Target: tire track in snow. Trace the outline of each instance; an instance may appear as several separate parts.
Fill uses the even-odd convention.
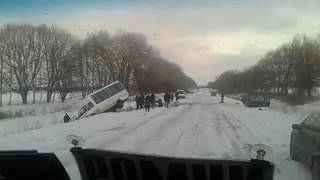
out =
[[[140,122],[136,123],[128,124],[128,126],[134,126],[126,128],[125,124],[119,124],[125,126],[119,129],[120,128],[116,128],[120,126],[111,127],[111,128],[109,127],[105,129],[99,130],[98,133],[95,133],[84,139],[89,142],[87,144],[93,143],[90,141],[101,141],[101,137],[102,138],[107,135],[113,132],[115,132],[111,130],[124,130],[117,133],[111,134],[117,136],[122,136],[122,134],[130,133],[139,127],[146,125],[148,123],[152,122],[155,118],[159,118],[166,115],[162,112],[164,111],[160,111],[146,119]],[[102,140],[103,142],[98,146],[97,146],[98,148],[102,146],[104,145],[102,144],[107,142],[104,140]]]
[[[242,137],[242,133],[248,133],[244,131],[241,131],[241,127],[238,122],[238,120],[234,118],[229,116],[219,109],[219,111],[212,107],[211,106],[214,116],[213,123],[217,132],[217,135],[221,137],[225,142],[223,143],[228,143],[231,145],[232,149],[230,149],[230,152],[225,152],[225,158],[236,157],[234,158],[244,157],[248,157],[248,153],[245,149],[245,147],[248,143],[248,140],[246,140]]]
[[[135,152],[144,152],[148,150],[144,148],[146,147],[151,143],[158,142],[163,138],[164,138],[166,134],[170,134],[170,133],[169,129],[173,127],[177,124],[179,124],[183,122],[185,118],[181,118],[193,107],[189,105],[185,106],[183,106],[183,108],[178,112],[176,112],[170,115],[170,116],[157,126],[150,127],[153,128],[153,129],[150,134],[145,134],[143,138],[140,137],[139,139],[135,140],[134,145],[131,149]],[[174,139],[170,136],[170,140]]]
[[[142,130],[147,127],[152,123],[161,123],[168,118],[164,117],[167,116],[171,116],[175,114],[180,113],[185,109],[181,108],[180,108],[176,111],[174,111],[176,109],[169,109],[169,111],[173,111],[173,112],[169,112],[165,113],[166,112],[160,111],[163,113],[156,113],[158,114],[152,116],[145,120],[136,124],[132,127],[127,128],[122,131],[118,133],[113,134],[114,137],[110,139],[106,140],[100,140],[104,138],[103,135],[101,137],[97,137],[94,141],[97,141],[98,138],[98,145],[96,142],[95,144],[97,148],[103,148],[101,149],[111,148],[115,147],[118,144],[124,144],[123,142],[127,140],[129,138],[133,136],[137,133],[140,133],[140,130]],[[144,137],[140,137],[140,139],[142,138]]]
[[[254,130],[252,130],[252,127],[250,128],[243,122],[239,119],[235,117],[236,116],[229,112],[228,112],[221,107],[219,107],[224,113],[236,121],[241,129],[247,133],[248,137],[252,138],[250,140],[251,144],[261,144],[266,143],[272,140],[270,139],[272,138],[268,137],[262,133],[258,132]],[[263,124],[258,120],[253,122],[255,123],[255,124],[260,126],[264,128],[265,129],[270,129],[270,127],[268,127]],[[261,136],[261,138],[257,137],[257,135]],[[243,107],[238,107],[241,108],[245,108]],[[247,112],[250,113],[250,112],[251,111]]]

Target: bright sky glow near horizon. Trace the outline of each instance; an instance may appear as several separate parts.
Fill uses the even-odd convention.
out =
[[[275,48],[283,43],[290,41],[294,35],[298,33],[316,36],[320,31],[320,10],[320,0],[270,0],[266,1],[258,0],[164,0],[160,1],[152,0],[93,0],[89,1],[79,0],[0,0],[0,25],[10,23],[55,24],[64,28],[80,38],[84,38],[87,33],[105,29],[111,33],[121,30],[131,32],[140,32],[146,35],[150,44],[159,49],[162,55],[169,60],[175,62],[181,66],[188,76],[192,77],[199,85],[203,85],[225,70],[236,69],[240,70],[256,63],[264,53]]]

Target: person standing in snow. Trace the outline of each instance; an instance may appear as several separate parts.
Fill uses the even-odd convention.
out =
[[[140,97],[140,109],[144,108],[145,102],[145,98],[144,94],[141,94]]]
[[[174,100],[174,96],[172,92],[170,95],[170,101],[173,102]]]
[[[224,103],[224,92],[221,92],[221,103]]]
[[[66,113],[64,117],[64,123],[70,122],[71,120],[70,116]]]
[[[166,107],[167,109],[170,102],[170,98],[171,100],[170,95],[167,91],[167,93],[165,93],[164,97],[165,105],[165,109]]]
[[[177,91],[175,94],[176,102],[178,102],[179,97],[179,93]]]
[[[145,104],[144,102],[145,106],[145,111],[148,112],[150,111],[150,108],[152,100],[150,95],[147,95],[145,98]]]
[[[154,93],[152,93],[150,97],[151,99],[151,107],[154,108],[154,103],[155,105],[156,98]]]
[[[137,111],[140,107],[140,101],[139,94],[137,94],[135,98],[136,106]]]

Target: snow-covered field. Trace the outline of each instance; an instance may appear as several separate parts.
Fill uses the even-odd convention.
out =
[[[267,158],[275,164],[275,180],[291,180],[312,179],[309,170],[299,163],[290,160],[289,153],[289,146],[291,127],[292,123],[300,123],[308,113],[299,113],[299,109],[311,109],[307,107],[297,107],[296,111],[279,111],[280,101],[276,106],[259,110],[255,108],[246,108],[239,101],[227,98],[223,104],[219,104],[219,98],[210,96],[206,89],[193,94],[189,95],[177,105],[171,105],[169,109],[161,108],[152,109],[150,113],[145,113],[143,110],[100,114],[95,116],[64,124],[57,120],[57,123],[45,123],[36,128],[26,128],[22,131],[14,130],[9,133],[1,133],[2,130],[19,129],[18,125],[25,121],[27,127],[46,120],[48,115],[41,116],[37,116],[17,119],[11,121],[20,123],[10,123],[9,120],[0,121],[0,150],[17,149],[36,149],[41,152],[54,152],[65,166],[72,179],[80,179],[74,159],[69,152],[70,146],[66,141],[66,136],[72,134],[78,135],[87,140],[83,148],[95,148],[153,154],[182,157],[187,157],[229,159],[249,159],[248,144],[266,144],[272,147],[273,151]],[[61,118],[61,113],[52,113],[53,117]],[[34,121],[31,119],[39,119]]]

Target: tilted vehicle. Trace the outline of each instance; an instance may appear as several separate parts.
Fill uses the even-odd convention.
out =
[[[319,174],[320,162],[319,156],[320,158],[320,112],[316,112],[307,117],[301,124],[293,124],[292,127],[291,137],[290,144],[290,155],[292,159],[300,162],[304,164],[312,170],[313,174]]]
[[[114,111],[119,108],[123,108],[123,103],[128,99],[129,95],[129,94],[122,84],[118,81],[116,81],[112,83],[96,91],[95,91],[87,96],[85,101],[85,105],[83,105],[79,111],[78,116],[78,118],[80,118],[96,114],[101,113],[108,111]]]

